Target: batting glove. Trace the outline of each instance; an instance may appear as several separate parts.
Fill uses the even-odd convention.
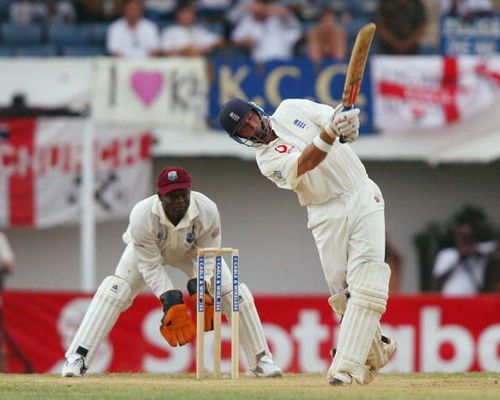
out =
[[[333,138],[337,137],[342,138],[344,142],[353,142],[359,137],[359,128],[360,124],[359,119],[359,114],[360,110],[357,108],[351,109],[347,111],[342,111],[342,105],[340,105],[335,108],[334,115],[330,123],[323,128],[326,133]]]
[[[160,332],[167,342],[173,347],[181,346],[191,341],[195,335],[195,326],[189,314],[186,304],[184,304],[182,292],[179,290],[169,290],[161,295],[160,299],[163,305],[164,314],[161,321]]]
[[[205,292],[204,296],[205,306],[205,312],[204,331],[208,332],[209,331],[213,330],[214,306],[214,300],[208,291],[205,284]],[[197,278],[191,278],[187,283],[187,288],[190,295],[191,300],[197,307]]]

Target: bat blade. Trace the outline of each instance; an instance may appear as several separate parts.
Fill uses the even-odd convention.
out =
[[[350,58],[347,70],[343,93],[342,98],[342,102],[344,109],[352,107],[355,102],[360,90],[366,64],[372,41],[375,33],[376,27],[375,23],[369,23],[360,29],[356,37],[354,46]]]

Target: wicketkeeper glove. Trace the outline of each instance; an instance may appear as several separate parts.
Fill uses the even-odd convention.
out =
[[[204,296],[205,306],[205,312],[204,331],[209,331],[213,330],[214,306],[214,300],[208,291],[208,290],[205,284],[205,292]],[[191,278],[187,283],[187,288],[190,295],[191,300],[197,308],[197,278]]]
[[[161,323],[160,331],[162,335],[172,347],[182,346],[191,341],[195,335],[195,326],[188,312],[188,308],[184,302],[182,292],[179,290],[169,290],[161,295],[160,299],[163,305],[164,314]]]
[[[347,111],[342,111],[342,104],[336,107],[332,120],[327,125],[323,127],[324,131],[332,138],[338,137],[343,139],[346,142],[353,142],[359,137],[359,128],[360,124],[359,119],[359,114],[360,110],[358,108],[354,108]]]

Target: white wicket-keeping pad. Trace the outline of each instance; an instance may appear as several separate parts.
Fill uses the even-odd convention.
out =
[[[385,311],[388,294],[388,287],[390,276],[390,268],[386,263],[375,262],[363,264],[356,277],[356,281],[351,283],[350,290],[350,296],[341,325],[336,354],[328,373],[329,378],[339,372],[348,372],[358,383],[364,383],[365,363],[382,315]]]
[[[116,322],[121,312],[130,305],[131,289],[129,283],[125,280],[117,276],[113,275],[105,278],[97,290],[95,294],[80,326],[72,342],[65,355],[67,357],[72,354],[76,354],[79,347],[87,351],[84,355],[87,367],[89,365],[95,352]]]
[[[263,352],[269,355],[271,354],[266,341],[259,315],[255,306],[254,299],[250,291],[244,283],[239,285],[239,300],[240,304],[239,319],[240,342],[246,357],[249,369],[255,369],[257,365],[257,355]],[[222,299],[222,309],[224,314],[230,319],[232,306],[231,302],[232,298],[232,292],[227,292]]]

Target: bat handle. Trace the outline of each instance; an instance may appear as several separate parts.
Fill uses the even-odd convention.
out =
[[[354,104],[350,104],[352,105],[344,105],[342,109],[343,112],[348,111],[354,107]],[[346,143],[346,142],[343,136],[340,136],[339,138],[339,142],[343,144]]]

